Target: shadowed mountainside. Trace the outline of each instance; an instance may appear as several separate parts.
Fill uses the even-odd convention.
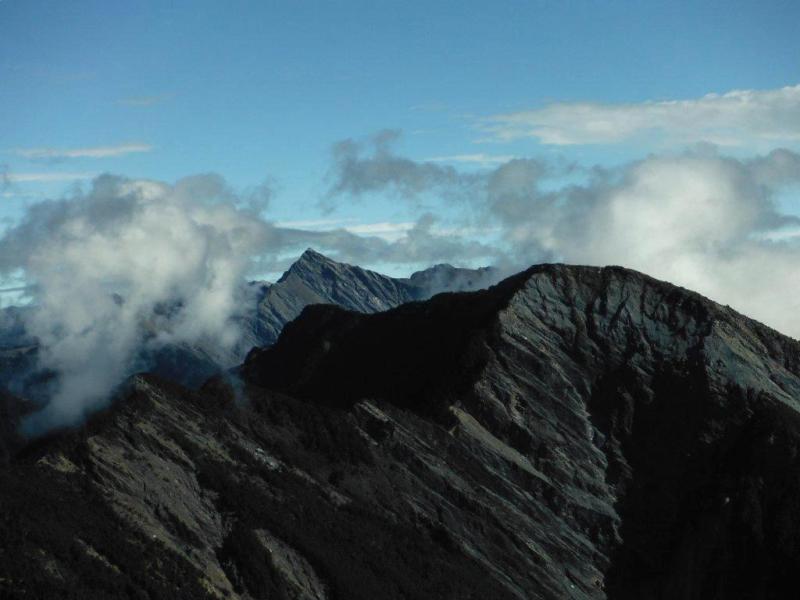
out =
[[[286,327],[274,347],[251,352],[241,370],[242,386],[214,378],[196,393],[151,376],[136,376],[114,404],[80,430],[54,435],[20,451],[0,473],[0,593],[9,597],[140,598],[597,598],[665,599],[786,598],[800,566],[800,344],[691,292],[624,269],[545,265],[530,269],[486,291],[441,295],[376,314],[361,314],[330,306],[311,306]]]

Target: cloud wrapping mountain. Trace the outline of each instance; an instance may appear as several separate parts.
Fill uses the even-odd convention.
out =
[[[242,307],[252,304],[241,296],[247,276],[284,269],[293,253],[311,245],[346,262],[408,264],[477,261],[498,265],[502,274],[536,263],[559,261],[596,265],[621,264],[696,290],[792,335],[800,335],[796,299],[800,294],[800,219],[780,210],[780,195],[800,183],[800,156],[786,149],[749,159],[728,158],[709,145],[678,154],[655,155],[614,168],[583,169],[531,159],[514,159],[490,169],[467,171],[397,155],[391,147],[397,136],[391,132],[376,135],[367,145],[352,141],[336,146],[328,202],[346,201],[388,191],[416,205],[423,195],[429,208],[392,240],[345,229],[317,230],[278,226],[262,217],[271,197],[268,186],[237,194],[217,175],[198,175],[170,184],[105,175],[95,179],[88,192],[31,205],[21,222],[7,230],[0,241],[0,276],[23,275],[37,310],[27,311],[26,330],[40,341],[40,367],[58,374],[58,384],[43,424],[73,422],[104,401],[111,389],[135,368],[141,352],[175,344],[199,345],[222,357],[239,342]],[[439,227],[442,213],[461,227]]]
[[[0,268],[6,272],[23,268],[29,281],[36,282],[36,308],[26,323],[29,332],[40,340],[42,366],[59,374],[59,385],[43,419],[66,423],[81,418],[85,410],[98,404],[126,374],[142,344],[156,345],[212,339],[222,349],[234,344],[238,336],[230,318],[237,310],[237,294],[251,256],[262,249],[270,236],[269,227],[244,208],[222,200],[227,192],[219,180],[209,177],[182,180],[173,186],[106,176],[96,179],[90,192],[68,200],[44,202],[31,207],[23,222],[7,233],[0,244]]]
[[[782,148],[747,160],[723,156],[714,146],[702,145],[681,153],[654,155],[613,168],[557,167],[536,159],[515,159],[493,169],[466,173],[449,168],[438,177],[428,179],[428,187],[419,186],[422,165],[399,159],[386,147],[372,155],[363,154],[335,173],[332,191],[361,195],[384,190],[414,190],[415,194],[433,194],[442,198],[442,210],[453,212],[500,230],[494,244],[496,261],[510,260],[506,272],[535,263],[561,261],[577,264],[626,266],[701,292],[794,336],[800,335],[796,298],[800,296],[800,234],[800,219],[780,209],[780,196],[800,184],[800,155]],[[364,172],[373,173],[369,188],[360,184]],[[462,195],[467,182],[470,195]]]
[[[106,175],[96,178],[88,192],[31,205],[20,222],[0,237],[0,275],[8,277],[23,273],[35,308],[25,312],[26,332],[39,341],[39,367],[58,376],[47,408],[31,426],[34,430],[77,421],[105,401],[113,387],[138,368],[141,356],[167,346],[185,345],[203,348],[215,364],[234,366],[232,350],[241,339],[240,317],[255,304],[244,284],[248,276],[282,267],[284,253],[314,245],[342,259],[358,262],[380,260],[408,263],[455,259],[491,253],[480,244],[432,230],[435,218],[425,214],[399,238],[391,241],[373,236],[360,236],[342,229],[315,231],[275,226],[260,215],[269,202],[270,190],[264,186],[246,193],[234,193],[218,175],[202,175],[184,178],[173,185]]]

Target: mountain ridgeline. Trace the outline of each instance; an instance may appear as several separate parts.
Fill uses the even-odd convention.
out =
[[[297,317],[305,306],[312,304],[333,304],[348,309],[368,313],[385,310],[406,302],[425,299],[439,292],[477,290],[497,282],[500,276],[497,269],[488,267],[473,269],[458,268],[443,264],[415,273],[409,278],[394,278],[333,260],[308,248],[276,283],[252,282],[243,295],[249,302],[242,308],[234,326],[242,333],[238,343],[232,348],[219,348],[214,340],[193,344],[186,343],[155,346],[143,346],[134,362],[135,370],[152,372],[170,380],[192,387],[197,387],[210,377],[241,363],[250,349],[274,344],[286,323]],[[42,373],[37,364],[38,346],[36,340],[25,332],[25,313],[36,309],[11,307],[0,312],[0,389],[3,382],[10,383],[14,392],[38,396],[47,395],[49,388],[41,382],[51,383],[53,374]]]
[[[309,248],[275,284],[265,286],[258,303],[255,315],[246,321],[250,346],[266,346],[275,342],[286,323],[296,318],[306,306],[316,304],[332,304],[349,310],[367,313],[384,311],[410,301],[424,300],[439,292],[467,291],[485,288],[498,281],[499,275],[495,268],[464,269],[442,264],[414,273],[410,278],[393,278],[355,266],[334,261]]]
[[[286,323],[275,343],[252,351],[233,377],[215,376],[195,391],[151,374],[133,376],[112,404],[78,430],[60,432],[10,451],[0,474],[0,598],[97,598],[370,599],[379,598],[710,599],[795,597],[800,561],[800,343],[696,294],[626,269],[540,265],[480,291],[439,294],[426,301],[423,279],[395,280],[355,271],[308,252],[279,282],[265,289],[258,310]],[[318,303],[324,298],[357,310]]]

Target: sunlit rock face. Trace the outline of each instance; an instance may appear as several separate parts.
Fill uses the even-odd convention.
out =
[[[698,295],[628,270],[545,265],[533,268],[484,291],[445,294],[370,315],[330,306],[310,306],[284,328],[275,345],[251,352],[237,372],[241,380],[212,379],[195,392],[150,375],[133,377],[113,404],[78,431],[65,432],[12,451],[0,474],[0,590],[11,597],[55,597],[68,588],[78,597],[161,598],[783,598],[792,589],[799,562],[800,344]]]

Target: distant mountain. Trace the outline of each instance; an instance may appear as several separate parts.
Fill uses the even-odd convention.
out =
[[[243,332],[242,338],[232,352],[218,348],[213,340],[196,344],[177,344],[143,350],[135,364],[138,370],[147,371],[188,386],[198,386],[211,376],[239,364],[250,349],[274,343],[286,323],[297,317],[306,305],[324,303],[333,304],[352,310],[369,313],[385,310],[406,302],[425,299],[438,292],[481,289],[495,283],[500,275],[494,268],[463,269],[441,264],[416,273],[407,279],[393,278],[354,266],[334,261],[309,248],[276,283],[253,282],[245,297],[252,299],[253,306],[242,306],[238,323]],[[37,343],[24,331],[24,312],[32,309],[14,307],[0,311],[0,390],[12,379],[35,378]]]
[[[252,353],[240,370],[241,386],[216,377],[194,392],[151,376],[136,376],[115,403],[80,430],[54,435],[18,452],[0,472],[0,596],[11,598],[325,598],[668,599],[794,598],[800,559],[800,343],[694,293],[624,269],[542,265],[484,291],[440,295],[371,315],[329,306],[310,306],[284,328],[276,344]]]
[[[497,282],[499,275],[495,268],[462,269],[442,264],[415,273],[409,278],[394,278],[347,264],[337,262],[311,249],[307,249],[276,283],[265,288],[246,340],[250,346],[262,346],[274,343],[286,323],[297,317],[306,306],[313,304],[332,304],[347,309],[365,313],[380,312],[407,302],[427,299],[437,293],[451,291],[465,291],[481,289]]]

